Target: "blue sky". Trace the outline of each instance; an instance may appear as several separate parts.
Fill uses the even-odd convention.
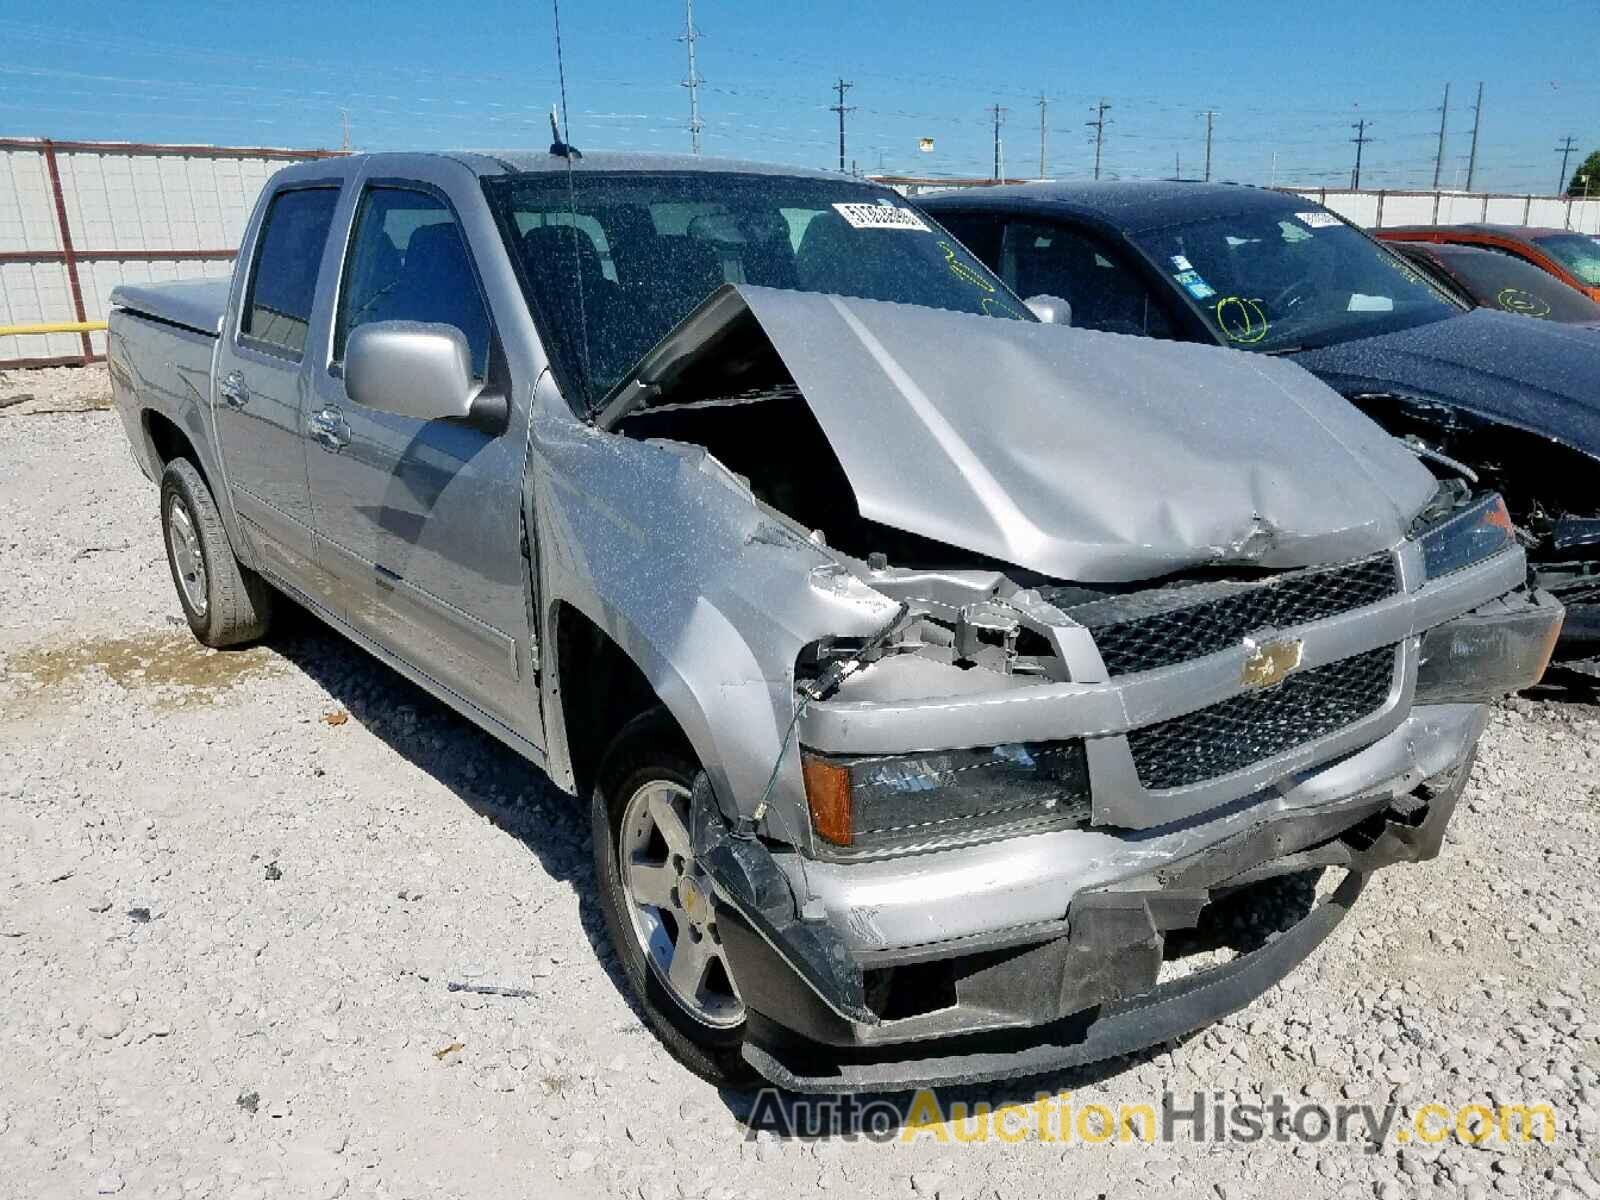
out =
[[[838,161],[833,80],[849,79],[848,154],[865,171],[988,175],[993,158],[990,104],[1008,108],[1002,133],[1008,174],[1038,173],[1040,94],[1046,96],[1047,172],[1064,178],[1091,172],[1090,105],[1108,100],[1104,166],[1110,176],[1199,175],[1204,154],[1204,109],[1216,110],[1213,177],[1307,185],[1349,183],[1354,121],[1369,120],[1362,182],[1371,187],[1431,184],[1442,89],[1452,83],[1444,184],[1463,181],[1477,81],[1486,83],[1477,186],[1510,191],[1553,191],[1560,168],[1559,140],[1572,134],[1584,154],[1600,145],[1600,4],[1550,0],[1530,20],[1518,4],[1442,3],[1072,3],[772,4],[697,0],[705,152],[824,167]],[[207,5],[146,2],[0,8],[0,134],[300,146],[339,145],[343,108],[357,148],[544,146],[548,108],[558,93],[549,0],[458,4],[397,0],[374,6],[296,0]],[[568,0],[562,15],[572,139],[579,147],[688,150],[682,3]]]

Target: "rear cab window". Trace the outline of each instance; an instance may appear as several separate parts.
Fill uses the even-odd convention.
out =
[[[486,378],[492,333],[490,318],[459,223],[447,203],[429,192],[400,186],[372,185],[364,191],[354,225],[336,314],[332,362],[342,364],[350,332],[364,324],[380,321],[404,321],[442,324],[457,328],[466,338],[475,378]]]
[[[270,203],[257,244],[241,315],[239,340],[274,355],[299,361],[306,346],[320,265],[340,193],[337,187],[321,186],[282,190]]]

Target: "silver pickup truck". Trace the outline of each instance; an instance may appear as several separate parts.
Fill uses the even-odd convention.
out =
[[[160,516],[179,600],[198,639],[219,648],[263,636],[276,592],[285,594],[524,755],[591,806],[600,904],[641,1013],[676,1056],[707,1078],[832,1092],[1020,1076],[1122,1053],[1182,1034],[1246,1003],[1289,971],[1336,924],[1374,868],[1436,854],[1494,697],[1537,680],[1561,624],[1561,607],[1534,591],[1501,501],[1435,472],[1299,367],[1238,353],[1061,328],[1045,298],[1021,301],[945,232],[889,191],[841,176],[695,159],[594,155],[376,154],[296,165],[273,177],[249,223],[232,282],[119,288],[108,348],[116,400],[140,467],[160,485]],[[1338,884],[1276,939],[1201,971],[1170,961],[1172,944],[1218,897],[1319,868]]]

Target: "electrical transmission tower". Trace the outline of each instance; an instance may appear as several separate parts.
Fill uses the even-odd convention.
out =
[[[1367,123],[1364,118],[1350,127],[1357,131],[1357,136],[1351,140],[1356,146],[1356,156],[1354,168],[1352,174],[1352,190],[1359,190],[1360,186],[1361,162],[1364,145],[1373,140],[1365,135],[1365,128]]]
[[[1474,107],[1474,121],[1472,133],[1466,182],[1466,189],[1469,193],[1473,187],[1475,175],[1484,87],[1480,81],[1477,88],[1477,98]]]
[[[1441,115],[1433,181],[1433,186],[1436,191],[1440,186],[1442,168],[1446,139],[1446,131],[1449,108],[1450,90],[1450,84],[1446,83],[1444,91],[1443,100],[1440,111]]]
[[[1095,130],[1095,146],[1094,179],[1099,180],[1101,175],[1102,155],[1106,119],[1105,114],[1112,106],[1102,99],[1091,111],[1096,112],[1096,119],[1086,122],[1087,126]]]
[[[690,104],[690,117],[689,128],[691,135],[692,154],[697,155],[701,154],[701,134],[703,126],[699,113],[698,94],[699,87],[703,80],[697,75],[695,45],[698,38],[693,19],[692,0],[686,0],[686,34],[679,40],[687,44],[688,76],[683,85],[689,90]]]
[[[993,177],[997,182],[1003,178],[1002,144],[1000,132],[1005,116],[1009,110],[1005,107],[995,104],[989,108],[993,119],[994,143],[994,160]]]
[[[846,106],[844,102],[846,92],[855,85],[840,77],[835,86],[838,97],[838,103],[829,110],[838,113],[839,127],[839,169],[841,173],[846,171],[845,125],[845,117],[847,112],[854,111],[854,106]]]
[[[1567,171],[1568,163],[1571,155],[1576,148],[1575,139],[1569,135],[1564,141],[1563,145],[1556,148],[1557,152],[1562,153],[1562,167],[1557,189],[1554,195],[1561,196],[1567,192],[1569,178]]]
[[[1040,148],[1039,167],[1039,178],[1043,180],[1046,176],[1046,115],[1048,104],[1047,98],[1042,92],[1036,102],[1040,112],[1039,125]]]

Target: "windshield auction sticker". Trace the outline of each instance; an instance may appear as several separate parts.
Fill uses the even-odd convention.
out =
[[[867,203],[835,203],[831,206],[854,228],[932,232],[928,225],[912,210],[891,205],[882,205]]]
[[[1334,227],[1341,223],[1338,217],[1329,212],[1299,212],[1294,215],[1307,226],[1314,229]]]

